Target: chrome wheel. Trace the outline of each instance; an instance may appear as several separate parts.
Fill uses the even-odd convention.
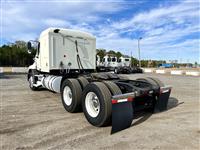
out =
[[[63,97],[64,101],[67,106],[70,106],[72,102],[72,92],[70,87],[69,86],[65,86],[63,93]]]
[[[90,92],[86,95],[85,100],[85,106],[87,111],[90,116],[94,118],[97,117],[100,111],[100,104],[99,100],[97,96],[94,92]]]

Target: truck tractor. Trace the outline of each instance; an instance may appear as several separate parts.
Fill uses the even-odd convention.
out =
[[[124,129],[130,127],[135,114],[137,111],[146,110],[152,112],[163,111],[167,109],[167,105],[171,90],[171,86],[166,86],[158,79],[149,77],[145,78],[139,78],[135,80],[123,79],[116,74],[112,73],[96,73],[96,39],[92,34],[80,31],[60,28],[48,28],[41,33],[38,41],[28,41],[27,46],[30,53],[33,49],[33,45],[36,45],[37,50],[33,65],[29,66],[27,78],[30,87],[34,92],[41,88],[45,88],[56,93],[60,93],[63,106],[67,112],[72,113],[83,111],[84,114],[89,123],[98,127],[112,125],[111,133],[114,133]]]
[[[119,65],[117,65],[121,67],[126,66],[131,66],[131,58],[129,57],[123,57],[121,56],[118,60]]]
[[[96,71],[99,72],[106,72],[107,70],[107,69],[101,60],[99,55],[96,55]]]
[[[118,67],[115,67],[114,72],[115,73],[117,74],[122,73],[128,74],[133,73],[143,73],[143,70],[141,68],[133,66],[131,66],[131,58],[129,57],[123,57],[121,56],[118,60]]]
[[[117,65],[119,65],[117,61],[117,57],[116,56],[108,55],[108,54],[104,56],[101,62],[100,60],[100,56],[97,55],[97,68],[96,66],[97,72],[104,72],[115,71],[113,70],[119,66]]]
[[[103,57],[102,63],[106,69],[106,71],[114,71],[114,68],[118,67],[117,57],[115,56],[109,55],[107,55]]]

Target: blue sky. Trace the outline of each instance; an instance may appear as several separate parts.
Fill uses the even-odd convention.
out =
[[[71,1],[57,0],[5,0],[1,0],[1,41],[0,45],[15,41],[16,40],[23,40],[27,41],[31,39],[36,39],[39,35],[41,31],[49,27],[61,27],[81,30],[89,32],[95,35],[97,39],[97,48],[104,48],[108,50],[116,50],[129,55],[132,53],[134,57],[138,57],[137,52],[137,39],[142,36],[141,45],[141,59],[172,60],[177,60],[180,62],[191,62],[200,61],[200,4],[199,0],[143,0],[138,1],[134,0],[130,1],[120,0],[102,0],[98,1],[90,0],[75,0]]]

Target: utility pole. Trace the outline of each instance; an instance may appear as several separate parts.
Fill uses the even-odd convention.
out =
[[[131,67],[133,67],[132,60],[132,49],[131,52]]]
[[[139,64],[139,68],[141,68],[141,64],[140,51],[140,40],[143,38],[141,37],[139,38],[138,39],[138,54]]]

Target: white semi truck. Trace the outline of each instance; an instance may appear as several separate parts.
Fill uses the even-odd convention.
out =
[[[118,67],[119,63],[118,65],[117,57],[116,56],[108,55],[109,54],[105,55],[102,60],[101,62],[100,60],[100,56],[97,55],[97,61],[96,59],[97,63],[97,71],[99,72],[114,71],[115,68]]]
[[[121,56],[118,60],[119,65],[117,65],[121,67],[128,66],[130,67],[131,65],[131,58],[129,57],[123,57]]]
[[[114,70],[115,67],[118,67],[117,57],[115,56],[111,56],[108,55],[104,56],[104,57],[102,62],[106,68],[109,68],[109,70]]]
[[[125,74],[134,73],[143,73],[143,70],[140,68],[135,66],[131,66],[131,58],[129,57],[123,57],[121,56],[118,60],[118,67],[116,67],[115,66],[114,71],[116,74],[121,73],[127,73]]]
[[[171,88],[170,86],[165,86],[160,80],[153,78],[140,78],[136,80],[122,79],[115,74],[107,73],[96,73],[96,38],[92,35],[88,33],[74,30],[58,28],[48,28],[41,33],[38,41],[33,41],[37,44],[37,49],[34,64],[29,67],[27,78],[31,89],[35,91],[41,88],[44,88],[61,94],[62,103],[66,111],[71,113],[79,111],[83,111],[85,116],[89,123],[97,127],[108,125],[112,122],[112,134],[120,130],[130,127],[131,123],[134,118],[134,113],[142,109],[148,110],[152,112],[166,110]],[[29,51],[31,52],[32,48],[32,43],[30,40],[27,45]]]
[[[133,66],[131,66],[131,58],[129,57],[123,57],[117,58],[116,56],[110,55],[105,55],[102,60],[101,62],[100,59],[100,58],[97,54],[97,61],[96,59],[97,63],[95,64],[97,64],[96,68],[98,72],[104,72],[115,71],[113,72],[117,74],[122,73],[128,74],[131,73],[143,73],[143,70],[141,68]]]

